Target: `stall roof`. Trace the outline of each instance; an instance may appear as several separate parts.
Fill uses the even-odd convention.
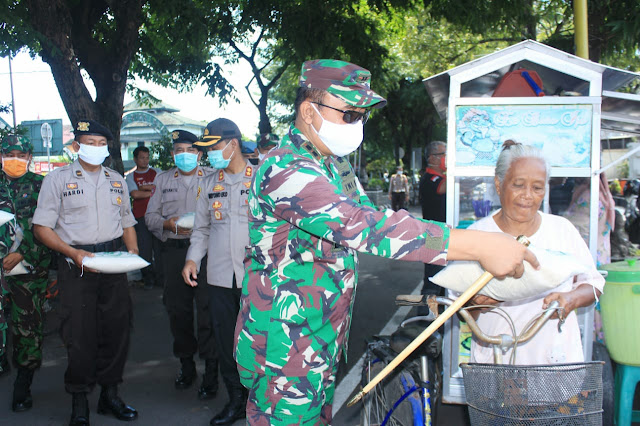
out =
[[[423,80],[427,90],[441,118],[446,120],[451,78],[477,67],[489,66],[493,62],[522,50],[530,50],[535,53],[531,56],[547,55],[555,61],[565,61],[571,66],[602,74],[602,130],[607,131],[614,131],[640,135],[640,95],[615,92],[640,76],[640,74],[623,70],[593,62],[531,40],[527,40]],[[486,74],[462,83],[461,88],[461,97],[490,97],[499,81],[507,72],[522,68],[536,71],[543,81],[545,94],[558,95],[562,92],[588,96],[589,82],[577,77],[526,59],[522,59],[511,64],[490,71]]]

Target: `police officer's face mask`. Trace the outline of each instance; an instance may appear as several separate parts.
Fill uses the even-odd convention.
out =
[[[313,103],[311,105],[321,118],[322,124],[319,130],[314,129],[327,148],[331,151],[333,155],[342,157],[354,152],[361,145],[363,138],[363,120],[358,120],[350,124],[336,124],[324,119]]]
[[[109,155],[108,147],[107,145],[99,146],[95,146],[84,144],[79,144],[80,148],[78,154],[79,157],[85,162],[92,165],[101,165],[104,161]]]
[[[198,154],[185,152],[174,155],[174,160],[176,165],[180,171],[187,173],[191,171],[197,167],[198,158]]]
[[[223,150],[213,150],[208,152],[208,159],[211,167],[218,169],[224,169],[228,167],[232,158],[236,151],[233,151],[229,159],[225,159],[223,155],[224,151],[232,144],[228,143]]]

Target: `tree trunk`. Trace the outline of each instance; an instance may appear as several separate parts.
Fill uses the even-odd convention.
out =
[[[84,119],[96,120],[107,127],[114,134],[114,139],[109,143],[110,159],[110,166],[121,173],[124,173],[120,151],[120,130],[128,69],[138,44],[138,32],[142,19],[142,0],[95,2],[91,0],[70,1],[66,0],[26,0],[31,25],[39,30],[42,35],[40,56],[49,64],[63,103],[73,125]],[[109,13],[114,19],[116,29],[110,34],[102,34],[103,40],[94,39],[94,28],[105,13]],[[82,78],[81,69],[85,69],[92,80],[96,89],[96,100],[93,100]]]

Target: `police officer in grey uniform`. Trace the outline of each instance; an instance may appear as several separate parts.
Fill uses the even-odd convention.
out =
[[[240,382],[233,354],[235,322],[238,314],[244,270],[245,247],[249,245],[248,211],[248,194],[255,168],[242,154],[241,134],[236,124],[230,120],[221,118],[208,123],[202,139],[196,145],[207,147],[209,164],[217,170],[205,181],[205,190],[197,204],[195,225],[183,272],[184,281],[193,286],[203,287],[200,277],[206,272],[211,314],[220,360],[221,373],[231,401],[211,420],[210,425],[228,425],[245,416],[246,392]],[[205,256],[209,256],[205,267],[200,265]]]
[[[83,258],[97,252],[120,251],[125,246],[130,253],[139,253],[127,186],[124,178],[115,171],[101,165],[108,156],[107,140],[113,138],[109,130],[96,121],[84,120],[76,124],[73,145],[79,156],[78,160],[69,165],[50,172],[44,179],[33,220],[35,236],[50,248],[62,254],[58,259],[58,277],[62,315],[61,335],[68,351],[68,365],[64,377],[66,390],[73,395],[71,425],[89,425],[89,412],[86,394],[98,383],[102,387],[98,407],[99,414],[112,414],[120,420],[130,421],[138,417],[137,411],[123,402],[117,394],[117,385],[122,382],[122,375],[128,351],[131,316],[131,302],[126,274],[103,274],[81,266]],[[75,264],[67,264],[65,257],[72,259]]]
[[[206,196],[205,178],[214,170],[197,166],[202,153],[192,144],[198,140],[197,136],[184,130],[177,130],[171,133],[173,144],[173,155],[176,167],[158,174],[154,180],[155,190],[149,202],[145,216],[145,221],[149,230],[161,241],[161,257],[163,261],[165,282],[163,300],[168,313],[171,331],[174,339],[172,353],[181,360],[181,368],[174,384],[177,389],[187,389],[197,377],[196,366],[193,358],[196,352],[205,360],[205,372],[198,393],[198,399],[210,399],[216,396],[218,385],[218,357],[210,319],[208,294],[204,285],[196,288],[186,285],[181,275],[189,245],[191,230],[178,227],[176,222],[182,214],[195,213],[197,200]],[[194,333],[194,298],[197,312],[197,331]],[[205,275],[202,282],[206,283]]]

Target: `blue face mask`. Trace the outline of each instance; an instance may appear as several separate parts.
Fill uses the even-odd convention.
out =
[[[225,148],[221,150],[209,151],[208,156],[209,163],[212,168],[220,169],[224,169],[228,167],[231,159],[235,152],[235,150],[232,154],[229,159],[224,159],[223,153],[227,148],[231,144],[228,144]]]
[[[174,155],[175,163],[179,170],[186,173],[191,171],[197,167],[198,158],[198,154],[196,154],[186,152]]]

